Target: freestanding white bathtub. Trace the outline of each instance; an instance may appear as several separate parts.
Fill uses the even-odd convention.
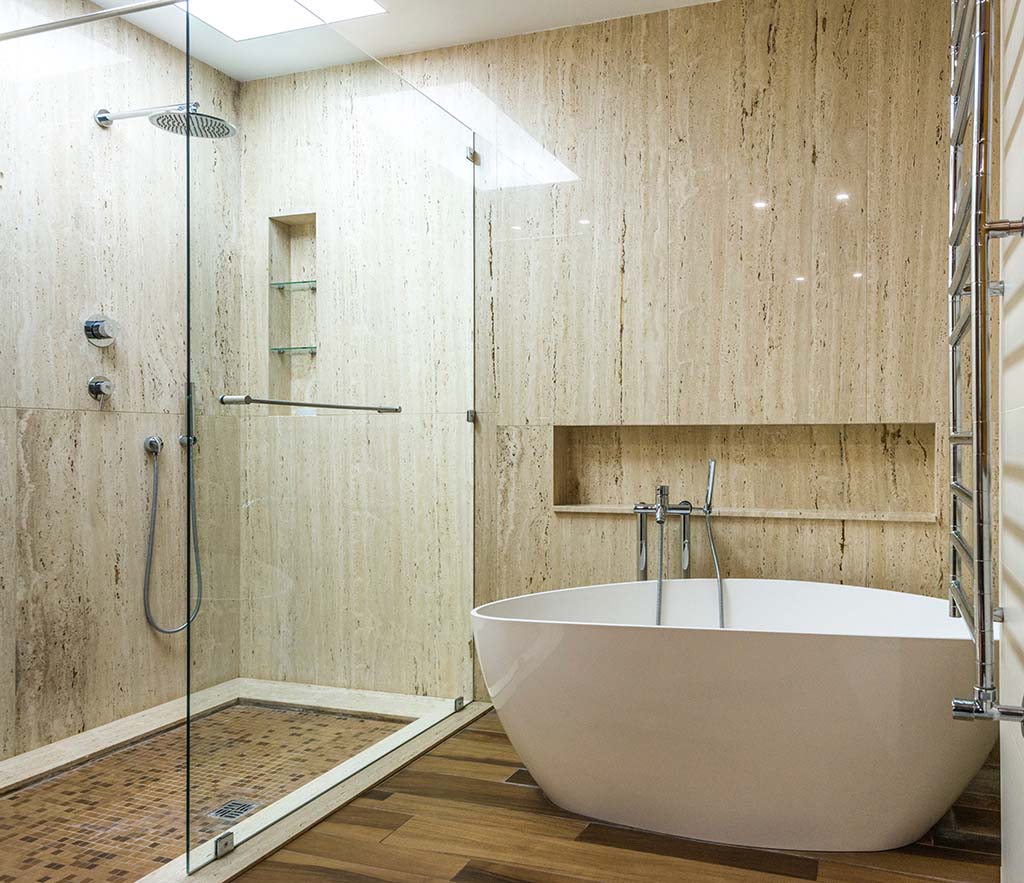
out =
[[[949,619],[947,601],[882,590],[792,581],[726,579],[725,584],[726,631],[718,630],[714,580],[666,581],[663,626],[654,626],[654,582],[593,586],[522,596],[485,605],[472,612],[476,644],[488,689],[509,738],[547,797],[566,810],[612,822],[702,840],[763,847],[831,851],[868,851],[894,848],[916,841],[943,815],[983,764],[998,735],[995,724],[953,721],[949,700],[972,695],[973,647],[962,622]]]

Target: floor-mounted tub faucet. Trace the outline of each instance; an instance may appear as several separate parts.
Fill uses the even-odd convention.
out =
[[[645,582],[648,578],[648,516],[653,514],[658,525],[659,537],[659,549],[656,606],[656,625],[662,625],[664,566],[664,527],[668,517],[678,515],[682,518],[681,551],[682,577],[690,578],[690,520],[694,513],[704,515],[716,576],[718,599],[718,628],[724,628],[724,597],[720,567],[711,524],[712,504],[716,467],[716,461],[712,458],[709,462],[708,481],[704,506],[694,506],[690,501],[685,500],[675,505],[669,503],[670,492],[668,485],[659,485],[656,494],[656,503],[652,505],[641,502],[634,506],[638,524],[637,579]]]

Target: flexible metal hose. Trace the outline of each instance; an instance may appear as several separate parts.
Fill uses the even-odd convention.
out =
[[[155,619],[151,609],[150,598],[151,576],[155,539],[159,490],[159,454],[162,442],[150,447],[150,440],[147,440],[147,450],[153,455],[153,476],[148,539],[143,590],[145,616],[150,626],[158,632],[168,635],[179,633],[184,630],[194,621],[200,610],[203,594],[203,582],[200,559],[195,490],[193,452],[190,445],[188,451],[188,474],[190,505],[191,539],[193,545],[196,573],[196,602],[186,621],[181,625],[171,628],[162,627]]]
[[[658,522],[659,532],[659,547],[658,574],[656,596],[656,625],[662,625],[663,590],[664,566],[664,520]]]
[[[725,628],[724,615],[724,600],[723,583],[721,575],[719,560],[713,536],[711,521],[711,515],[709,511],[705,515],[706,525],[709,542],[714,564],[717,585],[718,603],[718,616],[719,628]]]

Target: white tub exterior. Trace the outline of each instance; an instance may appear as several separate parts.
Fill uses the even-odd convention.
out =
[[[948,619],[948,602],[890,591],[793,581],[726,580],[726,631],[715,629],[715,588],[712,579],[666,582],[664,626],[654,627],[655,584],[649,582],[586,587],[524,596],[488,604],[472,612],[476,645],[488,689],[509,738],[548,797],[566,810],[612,822],[702,840],[762,847],[832,851],[869,851],[895,848],[916,841],[942,816],[983,764],[997,737],[995,724],[952,721],[950,699],[972,694],[972,644],[961,621]]]

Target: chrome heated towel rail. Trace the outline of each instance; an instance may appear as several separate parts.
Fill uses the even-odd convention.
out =
[[[999,705],[995,674],[994,623],[1001,620],[1001,611],[994,607],[992,560],[992,514],[988,299],[999,286],[989,280],[989,240],[995,237],[1024,234],[1024,221],[989,221],[989,204],[993,86],[993,0],[951,0],[950,100],[949,319],[950,505],[950,615],[962,617],[974,640],[976,655],[975,687],[972,699],[953,699],[953,717],[966,720],[985,719],[1024,721],[1024,708]],[[964,370],[969,367],[969,379],[965,383]],[[964,359],[969,346],[970,360]]]

